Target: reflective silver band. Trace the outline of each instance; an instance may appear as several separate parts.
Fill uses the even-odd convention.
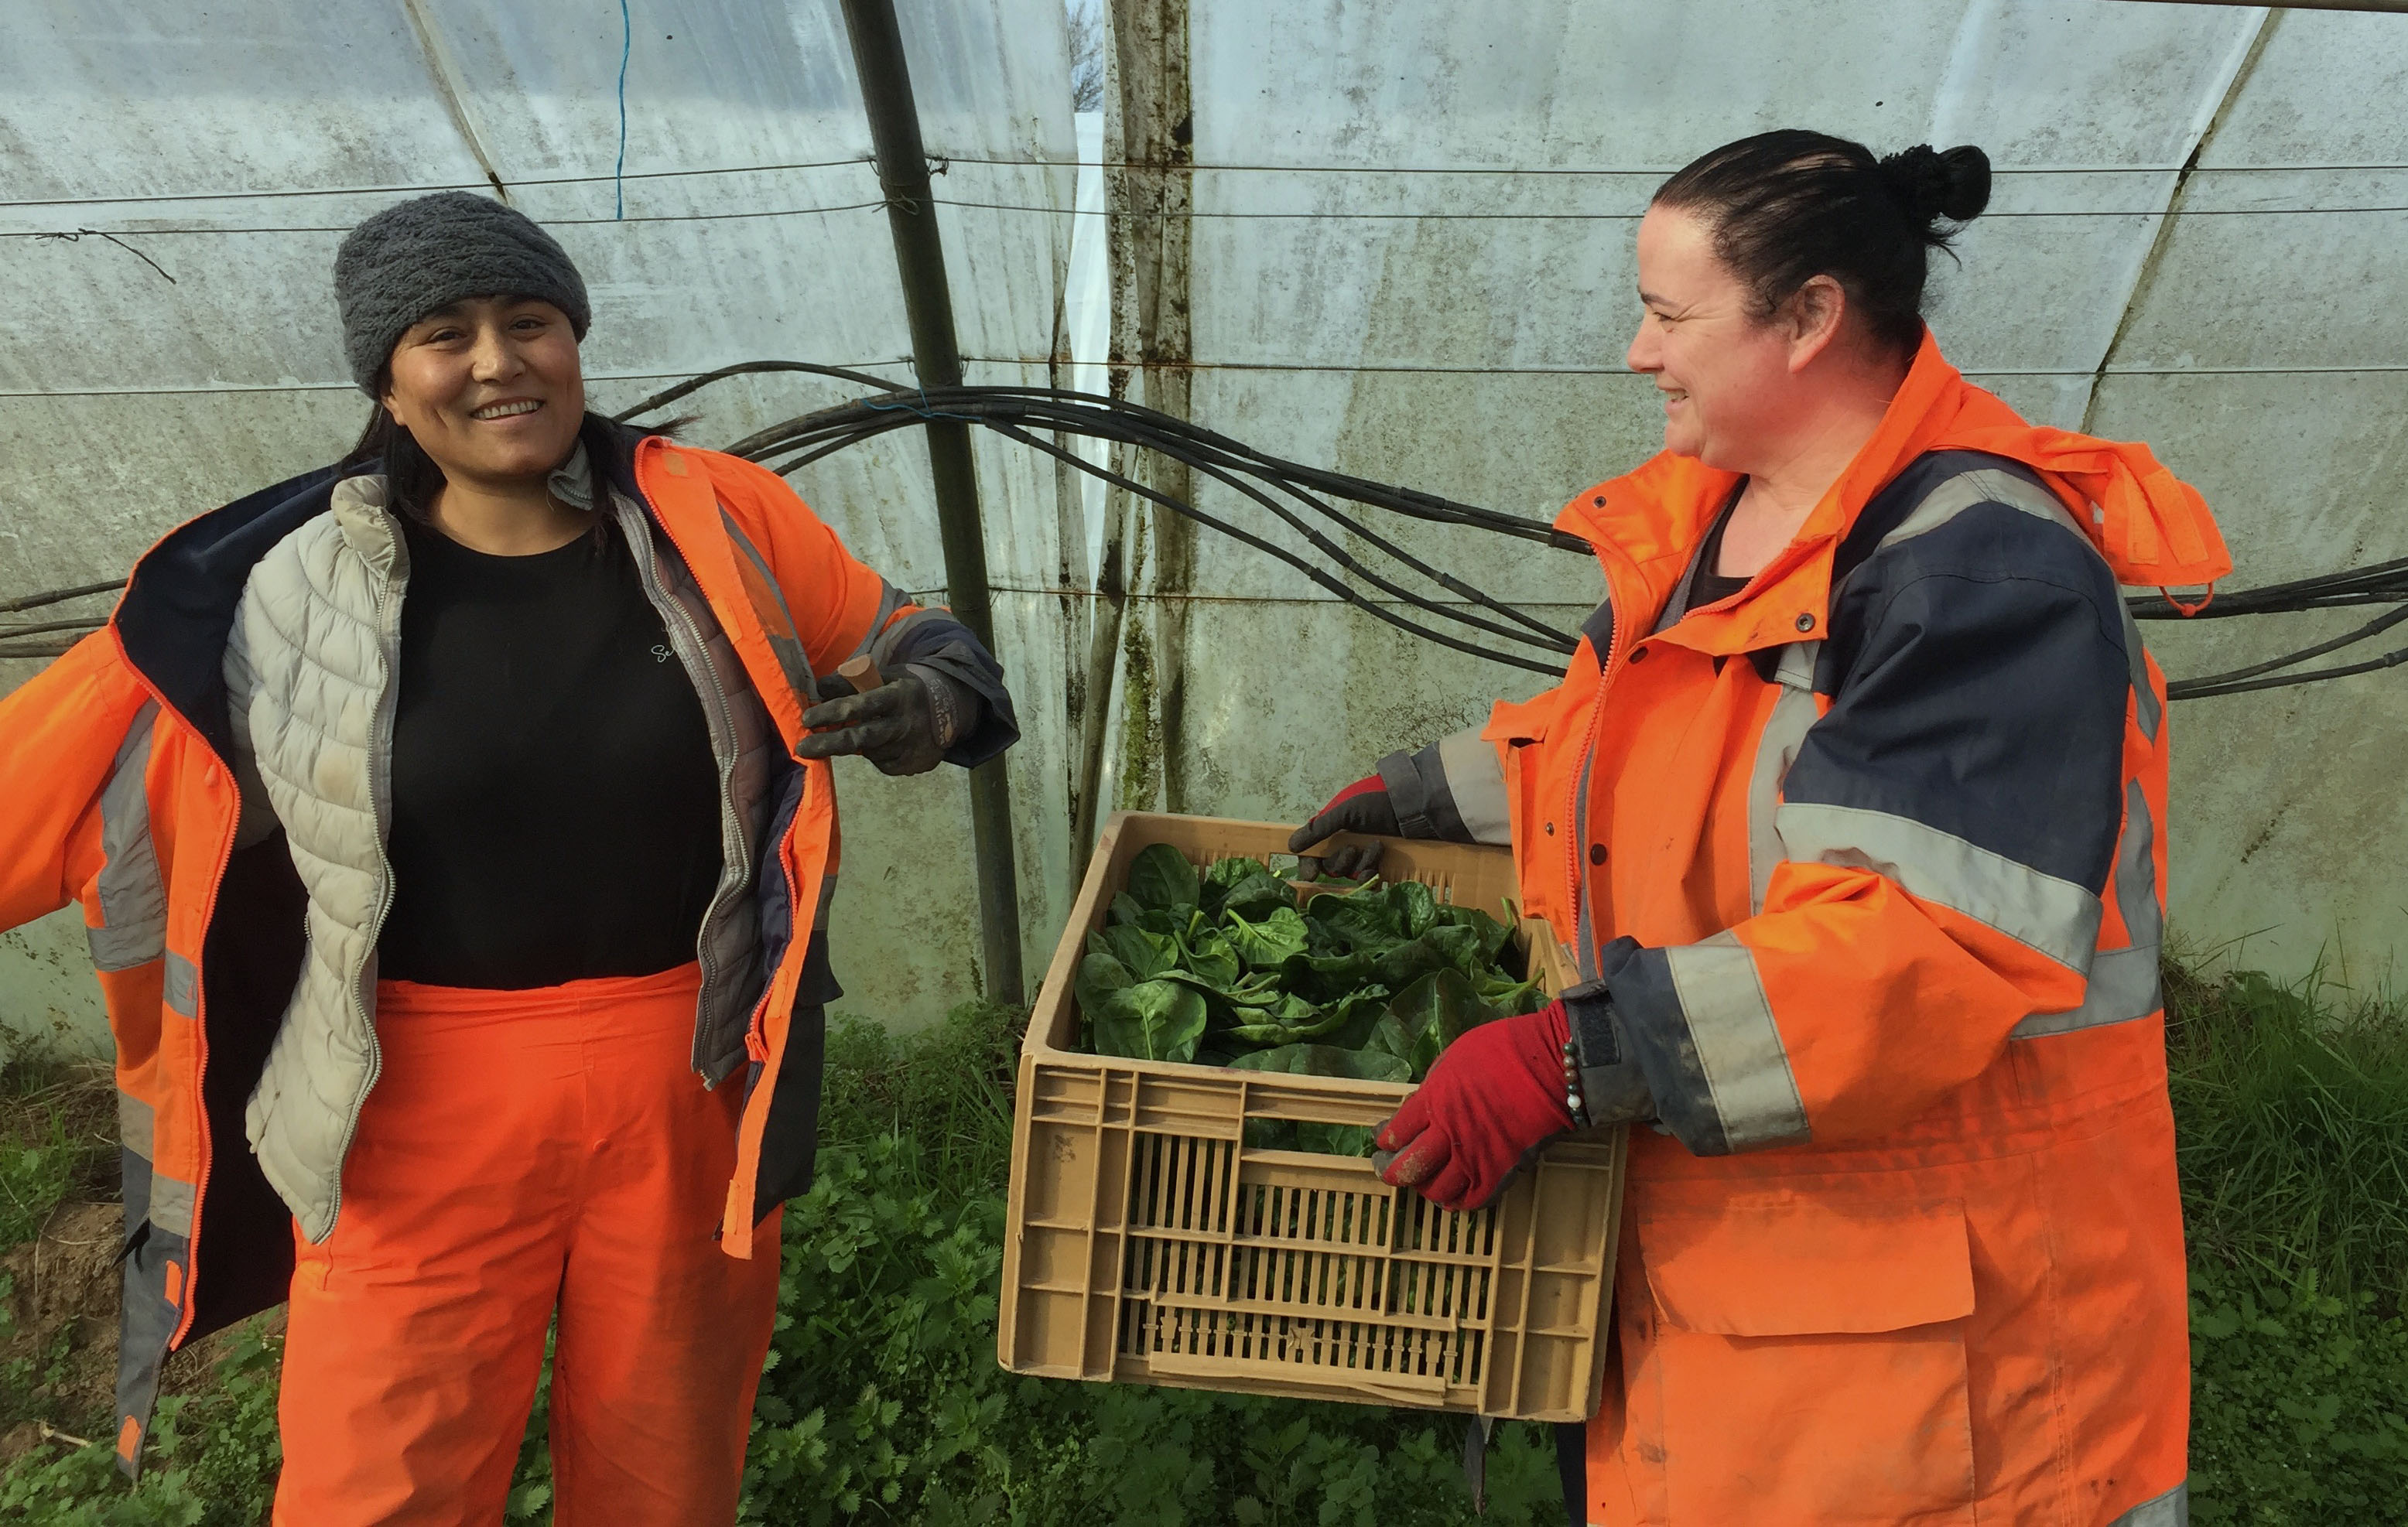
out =
[[[2116,900],[2130,941],[2127,947],[2093,954],[2084,1003],[2074,1010],[2028,1016],[2011,1032],[2010,1038],[2034,1038],[2149,1017],[2162,1008],[2160,961],[2164,919],[2156,891],[2153,818],[2139,780],[2127,784],[2127,814],[2119,843],[2114,877]]]
[[[881,599],[865,635],[851,656],[857,656],[873,652],[896,614],[909,601],[902,592],[882,578]]]
[[[95,879],[101,923],[86,931],[94,966],[103,971],[123,970],[159,957],[164,949],[166,921],[166,894],[150,832],[147,776],[159,702],[151,699],[136,712],[101,795],[103,864]]]
[[[196,1191],[194,1184],[165,1176],[155,1175],[151,1180],[148,1218],[155,1227],[179,1235],[190,1235]]]
[[[116,1093],[121,1145],[125,1149],[148,1160],[154,1156],[154,1111],[150,1104],[121,1090]]]
[[[1752,952],[1727,929],[1696,944],[1670,948],[1664,952],[1697,1057],[1730,1149],[1734,1151],[1808,1139],[1811,1132],[1802,1102]]]
[[[1480,844],[1511,844],[1510,810],[1501,763],[1494,745],[1482,739],[1478,727],[1444,736],[1436,746],[1446,786],[1465,830]]]
[[[1748,803],[1751,915],[1763,913],[1771,875],[1786,855],[1776,825],[1785,775],[1798,755],[1807,734],[1822,714],[1813,692],[1813,678],[1821,642],[1792,643],[1781,649],[1776,670],[1779,695],[1759,736],[1750,781]]]
[[[2171,1491],[2139,1506],[2114,1519],[2107,1527],[2188,1527],[2190,1517],[2188,1506],[2187,1484],[2186,1480]]]
[[[179,954],[169,950],[165,957],[164,1002],[169,1009],[188,1019],[197,1018],[198,974],[191,962]]]
[[[1945,906],[2015,939],[2076,972],[2087,969],[2104,913],[2099,899],[2078,884],[2049,876],[1926,823],[1868,808],[1813,804],[1786,804],[1778,809],[1775,826],[1789,860],[1868,868],[1889,878],[1918,898]]]

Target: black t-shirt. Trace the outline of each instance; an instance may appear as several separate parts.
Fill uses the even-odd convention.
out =
[[[641,586],[634,560],[615,525],[537,556],[495,556],[473,550],[425,526],[405,521],[410,565],[402,615],[388,851],[395,888],[378,949],[380,978],[479,989],[527,990],[594,977],[652,974],[694,960],[700,921],[723,869],[718,774],[700,697]]]
[[[1731,596],[1742,591],[1751,579],[1749,576],[1727,577],[1717,573],[1726,530],[1746,486],[1743,480],[1723,508],[1699,549],[1688,607],[1699,608]]]

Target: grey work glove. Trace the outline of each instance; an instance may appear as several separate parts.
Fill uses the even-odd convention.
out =
[[[1301,855],[1332,835],[1341,832],[1376,836],[1394,836],[1399,834],[1398,818],[1379,775],[1375,774],[1341,789],[1312,820],[1291,834],[1289,850]],[[1319,857],[1319,876],[1352,879],[1368,878],[1375,872],[1383,850],[1381,843],[1334,846]]]
[[[907,667],[898,675],[867,692],[830,699],[807,710],[801,721],[810,733],[795,748],[796,758],[809,759],[852,754],[864,755],[882,772],[894,777],[925,773],[940,763],[959,726],[953,696],[936,688],[948,682],[939,677],[932,681],[917,667]]]

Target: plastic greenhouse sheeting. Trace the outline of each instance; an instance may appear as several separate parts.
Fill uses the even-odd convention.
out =
[[[1512,13],[1322,0],[1106,0],[1127,42],[1146,17],[1184,42],[1184,80],[1125,45],[1111,132],[1089,123],[1089,160],[1117,160],[1131,101],[1184,124],[1190,204],[1165,281],[1192,325],[1176,367],[1198,422],[1283,456],[1539,518],[1656,449],[1650,384],[1627,373],[1635,221],[1659,179],[1706,148],[1773,125],[1813,125],[1874,145],[1980,143],[1999,168],[1992,209],[1937,268],[1932,322],[1951,358],[2037,420],[2150,442],[2218,508],[2246,587],[2408,554],[2389,480],[2408,441],[2408,322],[2399,306],[2408,190],[2408,17],[2119,3],[1535,0]],[[695,370],[763,357],[849,364],[901,378],[908,342],[848,48],[834,0],[736,7],[630,0],[624,182],[619,181],[618,9],[545,0],[337,0],[303,9],[244,0],[174,18],[130,0],[39,0],[0,55],[0,595],[110,577],[176,520],[338,451],[366,413],[343,377],[325,272],[342,229],[410,189],[494,186],[556,230],[588,274],[597,315],[585,350],[598,405],[615,408]],[[1011,758],[1027,949],[1044,948],[1078,867],[1068,824],[1085,708],[1108,706],[1102,804],[1295,820],[1391,748],[1419,745],[1543,680],[1397,634],[1254,551],[1201,533],[1189,540],[1018,447],[978,437],[999,636],[1029,734]],[[1154,345],[1134,309],[1133,219],[1107,238],[1105,174],[1079,177],[1063,24],[1054,0],[903,0],[969,379],[1100,387],[1106,334],[1131,352]],[[2408,929],[2392,866],[2408,847],[2408,799],[2392,781],[2408,680],[2380,676],[2177,706],[2173,897],[2177,934],[2290,973],[2337,955],[2353,979],[2379,979]],[[964,792],[955,776],[894,782],[846,769],[846,874],[833,929],[848,1009],[920,1020],[971,989],[977,943]],[[861,554],[915,591],[942,585],[921,442],[898,432],[806,469],[796,483]],[[1599,592],[1584,559],[1464,529],[1402,522],[1379,526],[1460,577],[1570,627]],[[2347,612],[2145,628],[2170,673],[2201,674],[2308,643],[2350,622]],[[0,943],[0,1011],[89,1004],[70,927]],[[773,377],[722,384],[689,401],[706,446],[848,394],[838,385]],[[1121,538],[1136,592],[1109,684],[1086,673],[1097,565]],[[1208,484],[1198,503],[1254,527],[1261,514]]]

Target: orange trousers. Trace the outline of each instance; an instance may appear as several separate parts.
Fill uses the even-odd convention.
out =
[[[272,1520],[282,1527],[498,1527],[555,1315],[550,1430],[557,1527],[710,1527],[734,1521],[751,1412],[771,1332],[779,1269],[774,1249],[745,1262],[724,1255],[714,1239],[735,1163],[740,1086],[706,1092],[689,1064],[698,970],[690,964],[657,976],[584,980],[548,990],[494,992],[380,982],[376,1018],[383,1063],[346,1162],[337,1225],[324,1245],[298,1245],[280,1406],[284,1461]]]

